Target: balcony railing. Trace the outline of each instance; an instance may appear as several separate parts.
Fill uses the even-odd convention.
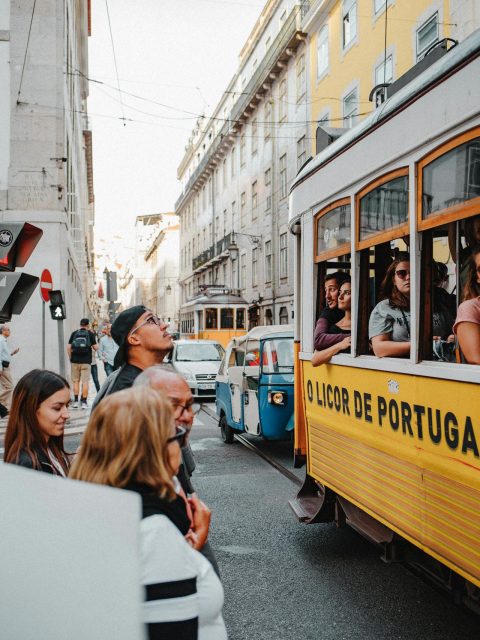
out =
[[[229,233],[206,250],[197,256],[193,258],[192,263],[192,267],[193,271],[205,264],[211,260],[215,257],[220,255],[228,249],[232,241],[233,234]]]

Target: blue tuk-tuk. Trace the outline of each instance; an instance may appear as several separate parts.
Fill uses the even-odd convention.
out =
[[[244,432],[262,437],[268,440],[284,440],[292,437],[294,425],[294,372],[293,327],[289,325],[256,326],[243,336],[232,339],[228,345],[216,379],[216,408],[223,441],[228,444],[232,443],[236,433]]]

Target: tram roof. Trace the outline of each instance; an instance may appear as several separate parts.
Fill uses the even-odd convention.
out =
[[[370,129],[374,129],[385,120],[389,118],[406,103],[414,100],[416,96],[425,92],[441,78],[462,64],[464,60],[480,53],[480,28],[471,34],[461,43],[450,49],[447,54],[442,57],[383,103],[360,123],[345,133],[316,156],[300,171],[291,187],[290,192],[311,176],[329,161],[350,147],[368,134]]]
[[[242,344],[247,340],[260,340],[265,338],[282,337],[293,337],[293,332],[294,328],[293,325],[269,325],[265,326],[258,326],[252,329],[245,335],[235,338],[232,340],[237,346]]]
[[[190,307],[194,307],[197,305],[211,306],[220,305],[239,305],[244,306],[248,304],[242,297],[230,294],[219,294],[210,296],[204,295],[186,302],[182,305],[182,309],[184,310]]]

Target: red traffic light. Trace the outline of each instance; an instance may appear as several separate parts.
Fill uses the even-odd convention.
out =
[[[43,234],[43,230],[29,223],[2,223],[0,225],[0,270],[7,271],[14,271],[18,267],[23,267],[31,255]]]

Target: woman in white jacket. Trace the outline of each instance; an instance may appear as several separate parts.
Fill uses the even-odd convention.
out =
[[[144,588],[143,618],[148,628],[149,640],[226,640],[227,636],[222,614],[223,588],[210,563],[191,546],[192,529],[191,510],[187,508],[176,478],[181,459],[181,449],[187,433],[181,426],[176,428],[170,403],[162,393],[145,387],[136,387],[110,395],[94,410],[70,474],[72,478],[135,491],[142,497],[143,518],[140,524],[141,554],[141,577]]]

